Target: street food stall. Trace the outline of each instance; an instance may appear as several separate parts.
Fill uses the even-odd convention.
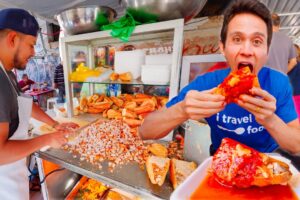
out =
[[[130,43],[137,47],[144,43],[153,43],[158,46],[160,40],[171,45],[170,51],[155,55],[137,50],[129,52],[121,51],[123,44],[119,39],[112,38],[109,31],[86,33],[62,37],[60,46],[65,74],[66,92],[66,108],[61,112],[67,112],[68,117],[88,122],[80,131],[84,131],[100,123],[94,120],[109,118],[112,124],[115,119],[123,118],[129,124],[133,134],[147,113],[161,107],[171,98],[176,95],[179,89],[179,76],[182,48],[184,19],[167,21],[137,26],[130,37]],[[38,165],[41,171],[40,178],[44,178],[48,175],[43,168],[45,164],[44,160],[48,160],[60,166],[77,173],[99,181],[111,188],[117,188],[142,198],[151,199],[169,199],[173,189],[166,170],[165,175],[166,181],[161,183],[157,186],[150,181],[145,168],[145,158],[134,157],[129,160],[142,159],[137,163],[131,162],[120,165],[115,162],[107,161],[107,157],[103,156],[104,161],[100,163],[92,163],[79,152],[72,150],[67,149],[45,149],[36,153]],[[169,163],[173,159],[183,159],[183,145],[172,141],[172,133],[162,141],[145,141],[139,148],[154,148],[153,145],[164,149],[168,153],[164,156]],[[79,105],[74,105],[73,97],[78,97],[73,87],[79,84],[83,86],[79,98]],[[84,62],[74,66],[73,62],[78,52],[83,52],[85,58]],[[47,199],[52,197],[48,189],[46,180],[42,186],[43,197]],[[115,66],[111,68],[109,58],[111,52],[114,57]],[[159,78],[155,73],[151,66],[157,70],[164,67]],[[99,85],[108,85],[104,93],[99,92]],[[40,127],[33,132],[38,135],[43,132]],[[147,65],[144,72],[140,65]],[[191,168],[195,168],[196,164],[191,163]],[[132,92],[128,94],[123,92],[124,90]],[[120,78],[114,79],[115,73]],[[153,153],[153,160],[157,159]],[[131,106],[136,107],[132,111]],[[132,147],[134,144],[126,144]],[[127,62],[126,57],[131,63]],[[124,156],[120,155],[126,160]]]
[[[138,128],[149,113],[161,108],[185,86],[200,74],[227,67],[225,57],[221,55],[217,46],[221,17],[191,19],[204,7],[206,1],[190,1],[189,14],[183,16],[174,11],[174,17],[159,10],[160,18],[157,22],[138,25],[125,37],[126,42],[119,40],[123,37],[112,37],[112,29],[98,31],[95,27],[85,27],[79,15],[83,12],[107,12],[107,20],[111,23],[125,14],[117,1],[112,1],[105,6],[80,7],[61,12],[58,18],[61,27],[65,34],[59,41],[59,49],[63,62],[66,93],[66,105],[55,105],[53,110],[48,110],[48,114],[60,122],[75,122],[81,127],[68,136],[68,143],[59,149],[45,147],[34,154],[38,166],[44,199],[64,198],[69,199],[171,199],[186,199],[198,192],[194,199],[208,197],[199,195],[199,188],[208,192],[204,194],[211,196],[218,195],[216,191],[225,185],[226,189],[221,189],[229,199],[231,189],[227,187],[229,177],[217,180],[213,189],[209,188],[209,170],[211,166],[216,168],[222,164],[216,162],[216,157],[212,158],[209,153],[210,143],[210,127],[203,121],[189,120],[160,140],[142,141],[138,135]],[[292,179],[289,188],[275,188],[281,191],[280,197],[285,198],[286,192],[290,192],[288,198],[299,198],[299,164],[296,158],[281,152],[284,157],[279,154],[268,155],[281,161],[277,161],[241,146],[240,152],[229,154],[217,154],[217,156],[236,156],[241,159],[243,155],[250,151],[253,155],[259,154],[259,160],[269,159],[268,163],[286,169],[282,162],[289,163]],[[32,136],[47,134],[55,129],[32,119],[33,129]],[[53,90],[28,93],[33,96],[39,96]],[[134,1],[125,0],[127,6],[134,7]],[[247,195],[261,191],[252,189]],[[73,19],[67,18],[76,14],[77,10],[79,14]],[[259,163],[259,168],[269,168]],[[227,171],[234,170],[235,163],[231,164],[232,168]],[[198,185],[204,180],[206,185]],[[269,194],[275,187],[268,189]],[[54,14],[53,9],[50,15]]]
[[[62,38],[62,48],[64,60],[65,74],[66,85],[67,107],[64,111],[68,113],[68,117],[89,122],[85,125],[86,129],[95,124],[95,120],[108,118],[112,121],[123,118],[129,124],[133,131],[136,131],[136,127],[140,124],[145,114],[164,105],[171,97],[176,95],[179,87],[179,73],[183,35],[183,19],[138,26],[131,36],[131,41],[143,42],[148,41],[152,41],[163,38],[172,42],[172,54],[164,54],[163,61],[170,65],[165,78],[157,79],[150,77],[143,83],[141,76],[143,72],[141,70],[137,70],[134,63],[127,64],[123,60],[123,69],[125,73],[138,74],[128,80],[112,80],[113,70],[102,68],[99,76],[91,80],[88,73],[86,78],[88,81],[77,80],[76,74],[71,67],[72,55],[75,55],[74,51],[83,50],[86,54],[87,59],[86,66],[92,66],[96,58],[94,51],[108,44],[111,46],[116,45],[118,48],[120,41],[111,37],[109,31],[96,32],[70,36]],[[112,172],[110,166],[110,162],[103,161],[100,167],[83,159],[82,155],[74,154],[64,149],[50,149],[36,153],[41,168],[43,163],[39,158],[50,161],[75,172],[100,181],[110,186],[124,190],[143,198],[149,198],[168,199],[173,191],[170,181],[166,181],[163,185],[159,186],[154,185],[150,182],[145,169],[141,170],[138,163],[128,163],[123,166],[116,166],[116,169]],[[145,91],[147,87],[153,87],[157,86],[161,87],[168,88],[168,93],[164,92],[166,96],[158,96],[150,93],[120,94],[123,86],[137,86]],[[73,105],[73,101],[68,101],[73,99],[74,95],[73,85],[78,82],[88,84],[88,90],[86,96],[81,96],[79,105]],[[149,56],[143,54],[139,57],[140,52],[131,51],[127,53],[126,57],[132,57],[133,59],[148,60],[147,62],[157,62],[160,66],[164,64],[157,61],[155,55]],[[119,85],[119,91],[115,91],[118,95],[114,96],[115,90],[109,89],[110,95],[106,94],[97,93],[96,85],[100,84],[111,85]],[[146,146],[155,143],[160,143],[165,147],[171,149],[172,134],[164,139],[168,141],[148,141],[141,146]],[[122,56],[122,52],[116,51],[115,62],[119,62],[118,53]],[[175,150],[179,152],[179,144],[175,144]],[[105,140],[103,138],[96,143],[98,143]],[[39,128],[36,133],[42,132]],[[43,186],[42,190],[47,190]],[[48,198],[44,193],[44,198]],[[82,71],[79,75],[83,75]],[[116,65],[114,71],[116,72]]]

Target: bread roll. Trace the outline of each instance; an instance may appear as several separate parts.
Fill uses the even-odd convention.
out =
[[[169,169],[170,164],[170,160],[169,158],[165,158],[154,156],[149,156],[146,162],[146,167],[148,175],[148,176],[152,184],[156,184],[160,186],[162,186],[164,182]]]

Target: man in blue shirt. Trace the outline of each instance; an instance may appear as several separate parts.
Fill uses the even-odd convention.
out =
[[[281,73],[263,66],[266,62],[269,48],[272,37],[272,22],[270,13],[266,6],[258,1],[250,0],[238,0],[233,2],[224,15],[224,20],[221,32],[220,48],[226,59],[231,69],[219,70],[200,76],[187,86],[162,109],[148,115],[139,130],[140,135],[143,139],[160,138],[164,136],[174,128],[188,119],[198,120],[204,117],[211,128],[212,150],[215,151],[219,146],[222,138],[229,137],[263,152],[271,152],[279,146],[288,151],[294,153],[300,152],[300,133],[299,124],[292,99],[292,91],[287,77]],[[251,91],[255,96],[245,95],[241,95],[236,103],[226,105],[224,97],[214,93],[214,89],[219,85],[230,72],[241,68],[245,66],[249,66],[254,74],[258,76],[261,88],[252,88]]]

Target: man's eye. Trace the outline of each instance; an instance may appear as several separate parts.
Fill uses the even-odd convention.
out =
[[[233,41],[237,43],[241,42],[241,38],[237,37],[235,37],[234,36]]]
[[[257,39],[253,41],[253,44],[257,46],[263,43],[262,42],[262,41]]]

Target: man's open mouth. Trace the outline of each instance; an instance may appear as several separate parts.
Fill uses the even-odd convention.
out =
[[[253,71],[253,65],[250,63],[244,62],[242,62],[238,64],[238,69],[241,69],[245,67],[249,67],[252,73]]]

